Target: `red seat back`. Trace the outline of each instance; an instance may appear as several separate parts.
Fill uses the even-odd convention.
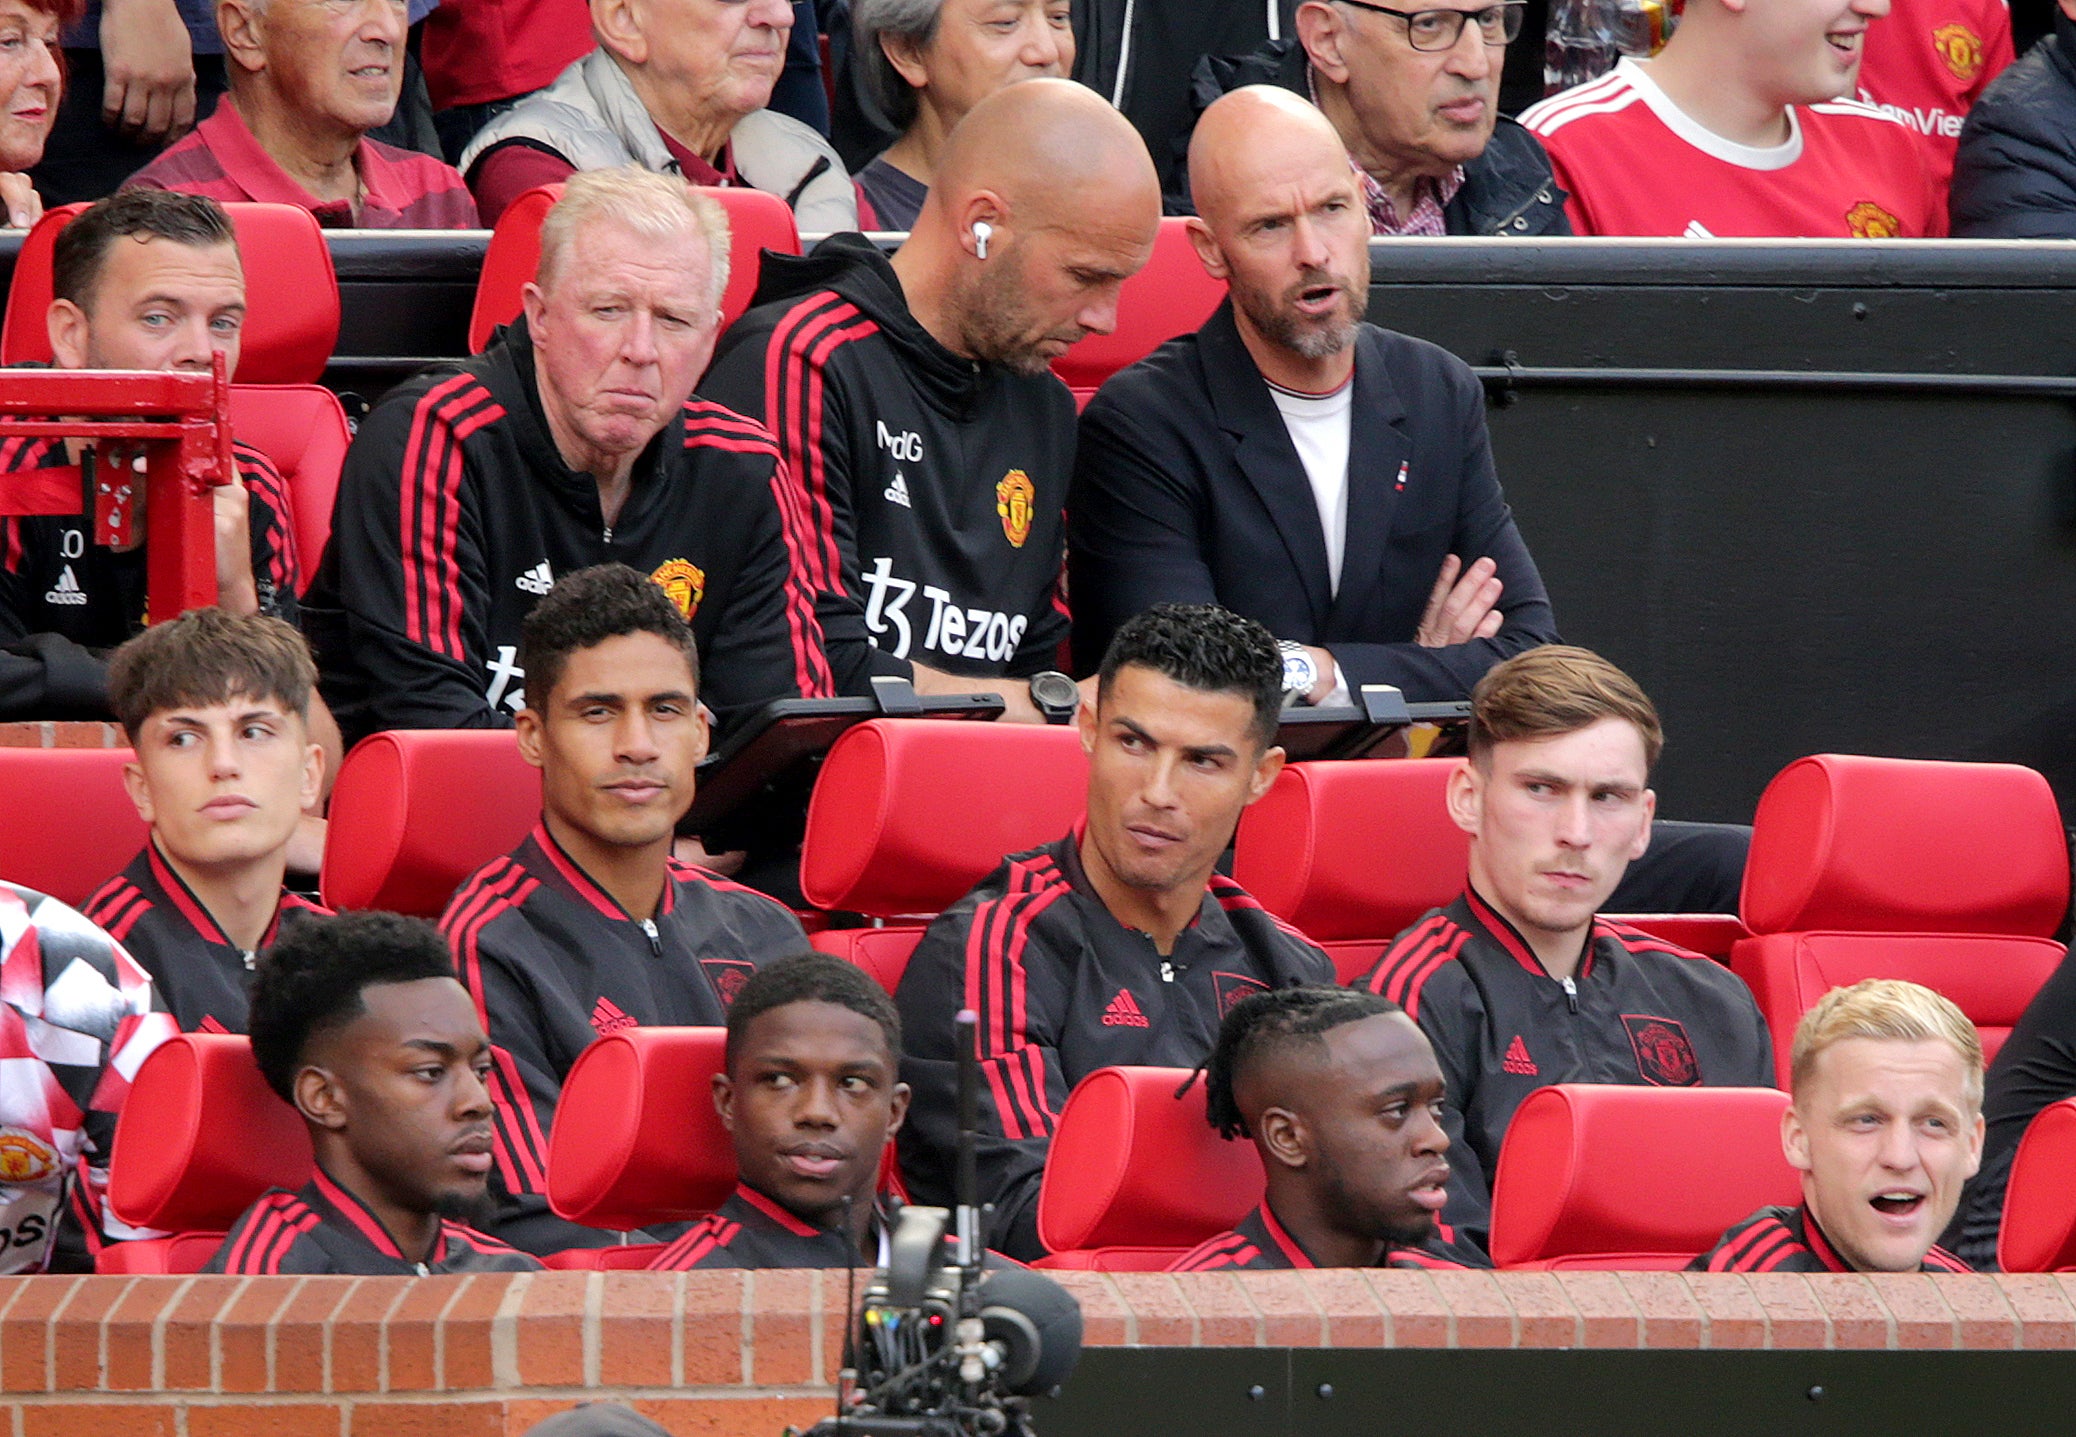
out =
[[[139,1068],[117,1124],[107,1198],[114,1214],[128,1224],[188,1235],[180,1250],[203,1248],[199,1234],[222,1234],[269,1187],[297,1188],[309,1179],[313,1158],[304,1120],[266,1085],[253,1061],[248,1040],[242,1035],[191,1033],[171,1037],[156,1048]],[[195,1270],[215,1251],[215,1242],[208,1242],[190,1268],[155,1267],[165,1253],[145,1250],[129,1253],[114,1270]]]
[[[846,960],[864,969],[891,995],[896,992],[908,962],[925,931],[921,924],[903,924],[894,926],[869,928],[823,929],[810,935],[810,945],[817,950]]]
[[[1498,1267],[1678,1269],[1714,1245],[1724,1231],[1762,1206],[1800,1202],[1800,1180],[1783,1155],[1779,1130],[1788,1097],[1777,1089],[1681,1088],[1564,1084],[1537,1089],[1521,1104],[1509,1126],[1497,1166],[1491,1220],[1491,1254]]]
[[[517,847],[540,815],[540,774],[520,757],[512,731],[459,730],[455,731],[393,731],[369,736],[348,753],[333,791],[320,887],[326,904],[338,910],[374,908],[437,917],[459,884],[484,863]]]
[[[2048,1104],[2033,1118],[2019,1144],[2008,1180],[1997,1251],[1998,1265],[2005,1272],[2076,1272],[2076,1203],[2070,1200],[2076,1189],[2076,1097]]]
[[[1821,755],[1793,762],[1776,777],[1760,800],[1742,895],[1743,919],[1755,936],[1735,944],[1731,966],[1750,984],[1773,1034],[1777,1066],[1785,1083],[1793,1031],[1802,1014],[1831,988],[1873,977],[1913,980],[1947,995],[1975,1022],[1990,1056],[2066,951],[2054,938],[2070,897],[2068,849],[2054,797],[2042,775],[2018,766]]]
[[[1003,856],[1060,838],[1078,822],[1084,810],[1088,769],[1075,728],[924,720],[871,720],[847,730],[830,749],[810,800],[801,868],[802,892],[815,907],[886,917],[935,913],[955,902],[1000,863]]]
[[[340,320],[339,289],[329,250],[313,215],[299,206],[240,202],[225,205],[236,233],[249,303],[236,379],[243,384],[313,384],[321,378],[336,343]],[[46,318],[53,295],[52,260],[57,233],[86,206],[80,203],[49,210],[23,240],[0,326],[0,364],[48,363],[52,357]]]
[[[497,327],[511,322],[521,314],[523,286],[536,278],[540,256],[539,230],[547,213],[561,197],[562,184],[538,186],[515,199],[498,218],[482,267],[469,327],[470,351],[480,353]],[[779,197],[747,187],[701,187],[701,192],[718,201],[727,213],[730,227],[730,277],[721,299],[723,329],[746,309],[756,287],[762,249],[797,255],[802,251],[793,211]]]
[[[1184,1068],[1112,1067],[1092,1072],[1078,1084],[1059,1115],[1047,1160],[1039,1201],[1038,1228],[1051,1266],[1158,1270],[1204,1240],[1230,1228],[1262,1200],[1266,1182],[1252,1142],[1224,1140],[1206,1123],[1205,1085]]]
[[[588,1046],[571,1067],[560,1094],[550,1138],[548,1193],[552,1209],[568,1220],[609,1230],[632,1230],[654,1222],[687,1220],[711,1211],[727,1198],[736,1180],[735,1150],[712,1102],[712,1077],[724,1067],[725,1029],[646,1027],[611,1033]]]
[[[60,749],[0,748],[0,817],[0,880],[28,887],[77,908],[136,856],[149,833],[126,792],[121,767],[133,757],[130,749]],[[24,819],[23,815],[64,814],[62,842],[48,825]]]
[[[229,411],[234,436],[262,451],[284,477],[293,511],[288,517],[295,537],[303,583],[306,587],[314,576],[330,533],[333,508],[343,462],[351,438],[343,408],[333,392],[317,384],[259,386],[233,385]]]
[[[1186,218],[1163,217],[1148,265],[1124,283],[1119,298],[1116,328],[1108,335],[1091,334],[1079,341],[1053,364],[1054,372],[1073,392],[1082,407],[1110,376],[1145,357],[1167,340],[1197,330],[1226,297],[1226,285],[1205,272],[1188,237]]]

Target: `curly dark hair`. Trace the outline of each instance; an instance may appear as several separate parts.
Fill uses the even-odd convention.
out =
[[[1402,1012],[1401,1006],[1382,996],[1355,989],[1325,986],[1297,986],[1250,995],[1233,1006],[1224,1016],[1215,1045],[1205,1064],[1207,1119],[1212,1127],[1229,1140],[1252,1136],[1235,1094],[1243,1074],[1270,1055],[1308,1044],[1323,1045],[1326,1032],[1369,1017]]]
[[[1283,663],[1275,638],[1263,625],[1215,605],[1165,603],[1154,606],[1122,624],[1112,639],[1100,667],[1099,698],[1107,696],[1119,670],[1130,663],[1147,667],[1186,687],[1213,693],[1234,693],[1251,701],[1256,715],[1250,731],[1264,748],[1274,741],[1282,705]]]
[[[524,619],[518,656],[530,707],[538,707],[558,684],[569,655],[620,636],[644,632],[656,634],[680,650],[691,667],[696,691],[700,671],[693,631],[661,587],[631,567],[610,562],[563,575]]]
[[[386,912],[364,911],[310,919],[293,926],[266,953],[257,968],[249,1015],[250,1042],[256,1063],[271,1088],[292,1104],[295,1076],[314,1037],[343,1027],[365,1011],[360,994],[370,986],[457,976],[445,938],[426,920]]]
[[[886,1039],[890,1061],[898,1064],[902,1047],[901,1025],[894,1003],[882,987],[857,966],[816,950],[803,950],[763,965],[744,983],[728,1009],[725,1065],[733,1072],[739,1047],[752,1021],[766,1013],[795,1002],[819,1002],[846,1008],[877,1024]]]

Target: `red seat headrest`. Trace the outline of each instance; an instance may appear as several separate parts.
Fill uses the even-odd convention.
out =
[[[320,380],[338,337],[341,308],[337,278],[323,234],[311,212],[294,205],[235,202],[226,204],[238,242],[249,304],[235,379],[244,384],[306,384]],[[0,327],[0,361],[10,366],[52,360],[46,317],[53,295],[52,261],[57,233],[88,206],[76,203],[47,211],[22,242]]]
[[[1742,917],[1754,934],[1823,930],[2049,936],[2055,933],[2069,905],[2069,848],[2053,793],[2040,773],[2016,765],[1820,755],[1797,760],[1776,776],[1760,799],[1742,893]]]
[[[263,451],[282,476],[293,512],[288,516],[305,587],[314,576],[328,539],[339,478],[351,436],[338,396],[318,384],[252,386],[232,385],[229,412],[234,437]]]
[[[1185,1069],[1113,1066],[1092,1072],[1077,1085],[1059,1116],[1047,1158],[1039,1200],[1038,1229],[1049,1251],[1104,1247],[1187,1248],[1230,1228],[1262,1200],[1266,1181],[1252,1142],[1222,1139],[1206,1122],[1205,1084]]]
[[[122,777],[122,766],[133,757],[130,749],[58,749],[0,748],[0,815],[16,816],[0,822],[0,880],[36,890],[77,908],[136,856],[149,833],[127,794]],[[19,816],[63,814],[62,831]]]
[[[522,311],[523,286],[536,278],[540,256],[539,230],[547,213],[562,196],[562,183],[534,187],[514,200],[498,217],[479,277],[467,338],[472,352],[481,352],[496,327],[512,322]],[[797,256],[802,250],[793,210],[780,197],[748,187],[696,187],[727,211],[730,233],[730,276],[721,299],[723,329],[747,308],[758,281],[761,251],[768,249]]]
[[[815,907],[886,917],[935,913],[955,902],[999,864],[1004,856],[1060,838],[1082,817],[1088,768],[1075,728],[930,720],[871,720],[847,730],[830,749],[810,800],[801,868],[802,892]]]
[[[1287,765],[1267,794],[1243,814],[1236,841],[1234,878],[1269,909],[1316,941],[1390,940],[1431,908],[1451,903],[1464,891],[1470,839],[1447,814],[1446,786],[1460,759],[1320,761]]]
[[[539,773],[519,756],[515,734],[508,730],[390,731],[367,737],[347,755],[333,791],[320,887],[326,904],[339,910],[372,908],[437,917],[459,884],[484,863],[513,849],[530,832],[540,813]]]
[[[2076,1189],[2076,1099],[2064,1099],[2045,1106],[2029,1124],[2014,1157],[2007,1186],[1997,1251],[1998,1265],[2005,1272],[2076,1271],[2076,1204],[2069,1197]]]
[[[107,1198],[116,1215],[130,1225],[174,1231],[225,1232],[268,1187],[297,1188],[308,1180],[314,1159],[301,1115],[269,1089],[254,1063],[246,1036],[192,1032],[167,1039],[139,1067],[118,1121]]]
[[[1506,1134],[1496,1171],[1491,1227],[1491,1256],[1502,1267],[1564,1259],[1629,1259],[1628,1265],[1678,1267],[1712,1247],[1726,1229],[1762,1206],[1800,1202],[1800,1182],[1781,1151],[1780,1126],[1788,1095],[1766,1088],[1678,1088],[1562,1084],[1536,1090],[1519,1106]]]
[[[1124,283],[1119,294],[1116,327],[1109,335],[1091,333],[1069,348],[1052,366],[1058,377],[1072,389],[1092,391],[1120,370],[1144,358],[1166,341],[1199,328],[1226,297],[1227,286],[1205,272],[1189,239],[1186,217],[1163,217],[1147,265]]]
[[[572,1066],[560,1094],[550,1138],[548,1193],[552,1208],[567,1220],[620,1232],[656,1222],[688,1220],[712,1210],[726,1200],[737,1179],[733,1144],[715,1109],[711,1085],[725,1058],[725,1029],[652,1027],[623,1030],[591,1043]]]

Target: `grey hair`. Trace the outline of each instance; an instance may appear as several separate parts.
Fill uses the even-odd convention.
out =
[[[920,112],[917,95],[886,56],[881,41],[883,36],[906,42],[918,51],[929,46],[937,33],[944,0],[853,0],[851,21],[853,64],[856,71],[858,98],[868,117],[899,133],[905,133]]]
[[[705,243],[710,271],[711,303],[718,308],[730,275],[730,231],[726,212],[718,202],[677,177],[655,173],[632,165],[573,174],[565,183],[563,195],[543,220],[540,231],[541,256],[535,283],[546,290],[577,233],[592,222],[609,218],[647,239],[666,240],[694,233]]]

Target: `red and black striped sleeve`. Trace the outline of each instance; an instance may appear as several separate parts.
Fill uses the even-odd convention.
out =
[[[262,1196],[234,1225],[203,1272],[237,1275],[275,1275],[287,1272],[323,1272],[329,1264],[314,1266],[293,1261],[300,1240],[319,1225],[322,1217],[293,1193],[277,1189]]]
[[[292,501],[285,479],[262,451],[241,442],[235,445],[236,467],[248,494],[248,527],[250,564],[259,594],[261,611],[293,623],[297,622],[304,571],[294,532]]]
[[[714,1212],[701,1219],[653,1258],[649,1265],[651,1271],[681,1271],[707,1267],[735,1266],[726,1253],[728,1245],[740,1231],[740,1223]]]

